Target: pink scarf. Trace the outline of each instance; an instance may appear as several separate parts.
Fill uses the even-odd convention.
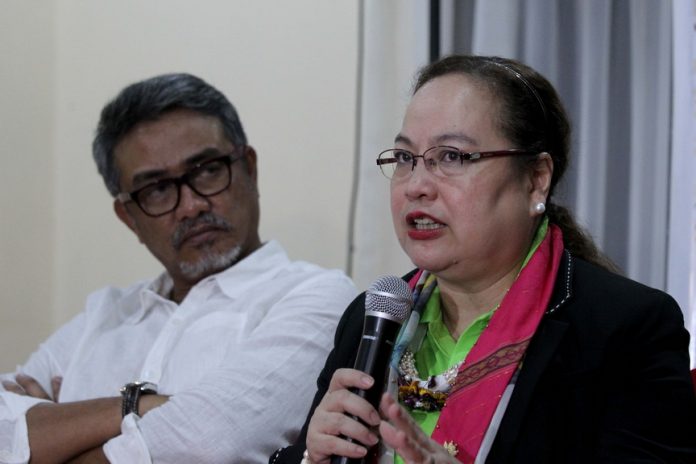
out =
[[[431,438],[442,444],[453,444],[457,450],[456,458],[465,463],[473,463],[500,399],[515,372],[520,366],[526,350],[550,301],[564,246],[560,229],[554,225],[549,225],[548,233],[503,299],[486,328],[460,367],[450,394],[440,416]]]

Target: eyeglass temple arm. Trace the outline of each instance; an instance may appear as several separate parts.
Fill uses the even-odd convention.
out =
[[[133,201],[133,198],[130,193],[126,192],[122,192],[117,194],[115,198],[119,201],[119,202],[124,203],[131,201]]]
[[[509,149],[507,150],[489,151],[483,152],[479,152],[467,153],[468,157],[467,160],[473,161],[485,158],[492,157],[504,156],[517,155],[534,155],[537,153],[532,151],[526,150]]]

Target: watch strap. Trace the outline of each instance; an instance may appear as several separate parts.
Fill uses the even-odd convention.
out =
[[[124,417],[131,413],[139,414],[138,407],[140,399],[142,395],[153,394],[157,394],[156,385],[150,382],[142,382],[138,381],[136,382],[132,382],[125,385],[121,388],[122,402],[122,417]]]

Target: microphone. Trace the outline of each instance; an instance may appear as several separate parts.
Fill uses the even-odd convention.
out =
[[[365,399],[377,409],[387,380],[389,363],[399,329],[408,316],[413,304],[411,290],[404,280],[395,276],[383,276],[376,280],[366,292],[365,301],[365,315],[363,333],[354,365],[355,369],[366,373],[374,378],[374,384],[368,390],[352,389],[357,395]],[[336,456],[332,456],[331,464],[361,464],[369,460],[371,453],[375,453],[379,446],[375,446],[364,458],[351,458]]]

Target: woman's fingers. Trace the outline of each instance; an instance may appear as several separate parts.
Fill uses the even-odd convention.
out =
[[[397,454],[402,457],[407,464],[449,464],[458,462],[440,445],[425,434],[405,410],[389,395],[384,394],[380,404],[380,410],[385,420],[380,425],[379,429],[381,437],[386,444],[394,449]]]
[[[370,403],[353,392],[351,389],[362,390],[366,389],[372,386],[374,381],[371,377],[360,371],[353,369],[338,369],[332,378],[327,392],[319,406],[328,411],[345,413],[359,418],[369,426],[378,426],[381,420],[380,415]]]
[[[307,437],[307,447],[312,463],[319,463],[333,455],[354,458],[359,458],[364,456],[367,452],[367,448],[360,443],[346,438],[346,434],[334,434],[322,432],[318,430],[311,430],[311,425]],[[371,434],[375,443],[377,439],[375,435]]]
[[[312,420],[313,424],[311,422],[309,427],[325,435],[346,437],[366,445],[371,446],[378,442],[378,437],[376,433],[355,418],[342,413],[334,412],[319,411]]]
[[[309,425],[306,441],[307,446],[312,462],[319,463],[333,455],[359,458],[365,455],[368,447],[378,443],[377,435],[357,420],[343,413],[326,411],[317,407],[313,415]]]
[[[417,463],[428,462],[427,457],[428,451],[425,446],[427,438],[418,426],[393,398],[386,393],[382,398],[380,405],[380,410],[385,420],[380,425],[379,431],[382,438],[387,445],[393,448],[397,454],[403,458],[406,463]]]
[[[352,369],[339,369],[334,373],[326,394],[315,410],[310,422],[306,441],[309,454],[312,461],[318,464],[324,464],[333,455],[359,458],[367,454],[367,449],[378,442],[378,435],[369,428],[380,424],[381,419],[374,407],[351,390],[367,389],[374,384],[373,379],[362,372]]]
[[[366,389],[372,386],[374,382],[374,379],[365,373],[355,369],[341,368],[342,369],[337,369],[331,379],[327,392],[330,392],[336,390],[352,388]]]

